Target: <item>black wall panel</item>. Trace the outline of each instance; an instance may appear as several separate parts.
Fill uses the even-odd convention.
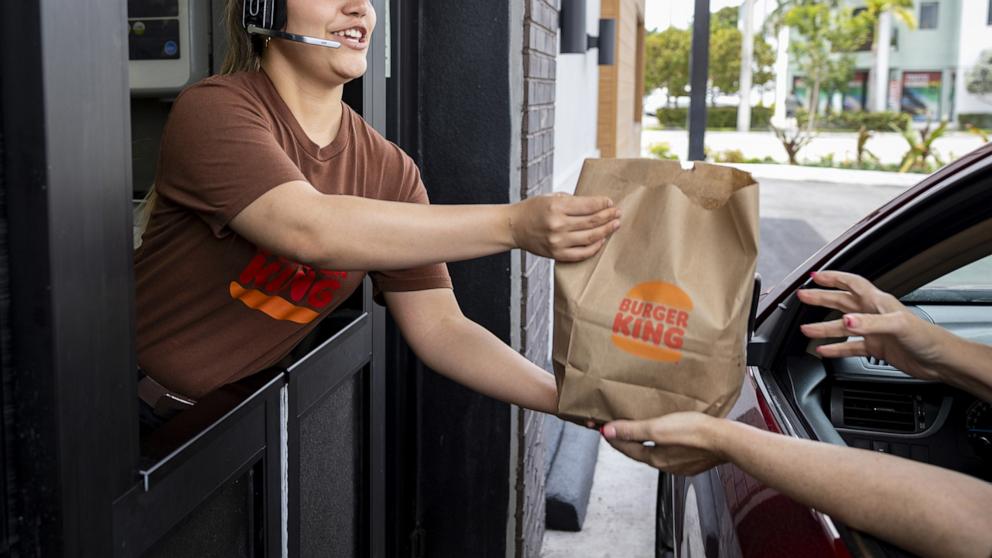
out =
[[[360,373],[349,377],[329,395],[315,405],[300,421],[301,439],[305,442],[301,449],[301,491],[300,496],[301,518],[301,556],[362,556],[363,536],[367,527],[366,517],[363,513],[364,476],[366,464],[364,456],[366,430],[364,409],[367,396],[364,374]]]
[[[419,136],[419,162],[432,203],[507,203],[510,199],[510,172],[515,166],[511,160],[511,117],[509,73],[509,10],[505,2],[421,2],[419,18],[418,102]],[[420,384],[419,523],[427,556],[505,557],[509,496],[510,406],[478,394],[433,373],[425,373]],[[506,342],[510,342],[510,253],[449,265],[456,294],[464,313]]]
[[[252,472],[248,472],[226,484],[191,514],[151,550],[143,558],[177,558],[188,557],[209,558],[251,558],[253,535],[250,531],[254,501]]]

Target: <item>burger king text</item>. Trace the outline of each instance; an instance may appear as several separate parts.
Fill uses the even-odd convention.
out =
[[[690,298],[680,289],[674,285],[661,282],[642,283],[630,290],[620,303],[614,319],[612,330],[614,344],[620,348],[639,357],[663,361],[678,361],[681,355],[679,350],[683,347],[685,334],[688,327],[692,303]]]

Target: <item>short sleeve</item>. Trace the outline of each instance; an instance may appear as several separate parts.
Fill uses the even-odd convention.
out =
[[[224,82],[212,81],[208,79],[184,91],[175,102],[163,134],[156,185],[159,194],[196,213],[207,223],[217,237],[226,236],[228,223],[246,207],[267,191],[284,183],[306,179],[302,172],[277,141],[269,121],[262,116],[261,102],[246,91]]]
[[[375,271],[369,274],[373,282],[376,299],[381,301],[381,292],[403,292],[445,288],[453,288],[446,264],[440,263],[411,269],[388,271]],[[399,187],[395,201],[423,204],[429,204],[428,194],[420,176],[419,170],[411,159],[397,147],[390,144],[393,151],[386,158],[391,168],[395,161],[396,171],[387,173],[386,179],[390,180],[388,174],[395,174],[394,178],[400,178],[395,182]]]

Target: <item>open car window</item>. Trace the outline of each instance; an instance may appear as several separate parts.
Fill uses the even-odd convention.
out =
[[[949,304],[992,304],[992,256],[988,256],[959,268],[929,283],[902,297],[902,302],[910,304],[932,303]]]

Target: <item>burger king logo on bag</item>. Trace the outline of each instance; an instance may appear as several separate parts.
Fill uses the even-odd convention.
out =
[[[619,348],[636,356],[650,360],[668,362],[676,362],[680,360],[685,333],[693,306],[691,298],[677,286],[663,282],[644,282],[631,289],[621,301],[614,320],[612,342]]]

